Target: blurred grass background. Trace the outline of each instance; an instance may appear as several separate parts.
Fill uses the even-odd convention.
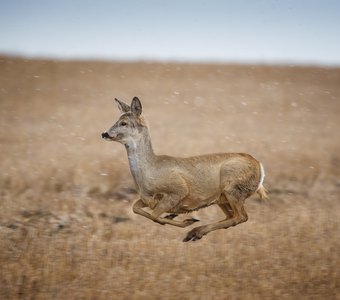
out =
[[[7,299],[224,299],[332,299],[339,298],[339,237],[340,143],[339,139],[340,111],[340,68],[244,65],[179,64],[33,60],[2,56],[0,60],[0,190],[0,298]],[[132,213],[131,206],[137,196],[129,170],[125,150],[120,144],[101,141],[100,134],[115,122],[119,114],[113,103],[114,96],[128,102],[137,95],[142,101],[145,116],[149,124],[156,153],[180,156],[185,156],[216,152],[249,152],[263,163],[267,174],[265,182],[271,198],[262,204],[254,197],[245,202],[250,221],[237,227],[211,233],[198,242],[185,244],[181,242],[187,230],[158,225]],[[214,222],[223,216],[218,208],[210,207],[197,213],[203,223]]]

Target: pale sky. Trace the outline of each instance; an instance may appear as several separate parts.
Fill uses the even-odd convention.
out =
[[[340,65],[340,1],[330,0],[266,0],[210,0],[174,0],[170,1],[142,0],[111,1],[105,0],[0,0],[0,54],[12,54],[33,57],[42,57],[73,59],[106,59],[180,61],[190,61],[282,63]]]

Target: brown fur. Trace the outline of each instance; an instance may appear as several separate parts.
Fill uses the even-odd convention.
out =
[[[262,184],[264,174],[261,174],[261,164],[249,154],[239,153],[221,153],[204,155],[186,158],[181,158],[154,154],[148,128],[142,116],[142,105],[136,96],[130,106],[116,99],[123,116],[103,135],[106,139],[120,142],[126,146],[132,175],[138,188],[140,199],[133,205],[133,211],[162,225],[167,224],[180,227],[187,227],[198,220],[191,218],[181,221],[174,220],[175,214],[188,213],[215,204],[219,205],[226,216],[225,220],[192,229],[183,241],[194,241],[200,239],[203,235],[218,229],[225,229],[243,222],[247,221],[248,217],[244,208],[244,201],[257,191],[261,199],[266,198],[266,192]],[[153,210],[151,214],[142,209],[147,206]],[[172,213],[171,217],[161,217],[165,213]]]

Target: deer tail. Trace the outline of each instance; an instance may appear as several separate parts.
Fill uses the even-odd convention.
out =
[[[263,200],[268,198],[267,191],[264,186],[260,186],[257,191],[257,193],[259,196],[261,200]]]

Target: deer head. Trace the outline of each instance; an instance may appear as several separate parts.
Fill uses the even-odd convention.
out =
[[[141,131],[146,127],[145,123],[141,115],[142,111],[142,106],[140,100],[135,96],[132,101],[130,106],[127,104],[115,98],[119,109],[122,114],[118,120],[111,128],[101,134],[102,138],[109,141],[116,141],[126,145],[130,142],[133,142],[139,139],[141,135]]]

